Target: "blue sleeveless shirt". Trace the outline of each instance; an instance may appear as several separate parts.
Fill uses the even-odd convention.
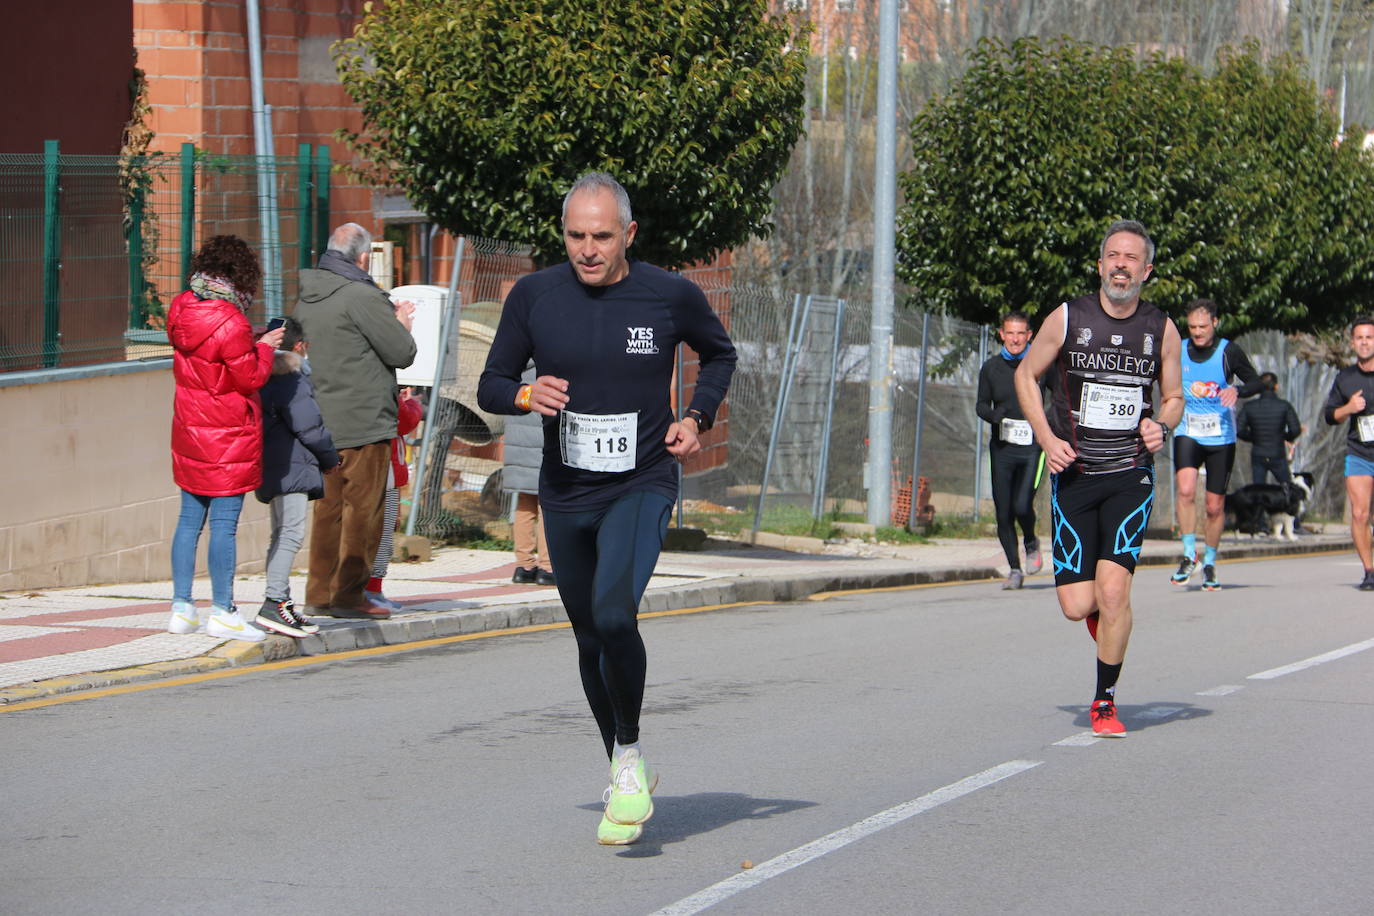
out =
[[[1236,441],[1234,409],[1223,405],[1220,399],[1221,391],[1226,385],[1226,371],[1224,363],[1224,354],[1229,340],[1219,339],[1208,359],[1202,362],[1195,361],[1185,352],[1181,361],[1185,409],[1182,418],[1174,431],[1175,436],[1187,436],[1202,445],[1212,446],[1231,444]]]

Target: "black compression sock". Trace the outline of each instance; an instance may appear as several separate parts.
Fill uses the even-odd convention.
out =
[[[1103,700],[1114,700],[1115,687],[1122,668],[1122,663],[1112,664],[1105,663],[1099,658],[1097,662],[1097,689],[1094,701]]]

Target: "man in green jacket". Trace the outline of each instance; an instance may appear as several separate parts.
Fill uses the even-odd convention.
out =
[[[410,332],[414,307],[409,301],[394,305],[368,274],[372,237],[362,226],[348,222],[335,229],[317,268],[300,271],[300,296],[294,314],[304,328],[319,408],[341,457],[340,471],[326,477],[324,497],[315,504],[306,596],[308,614],[350,618],[385,619],[390,612],[367,601],[363,594],[380,541],[390,460],[390,441],[397,432],[397,399],[395,369],[408,367],[416,356],[416,344]]]

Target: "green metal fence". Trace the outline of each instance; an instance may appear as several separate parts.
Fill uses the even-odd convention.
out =
[[[313,265],[329,234],[329,147],[302,144],[296,157],[218,156],[184,145],[179,153],[157,153],[135,158],[63,155],[56,141],[47,141],[43,154],[0,154],[0,372],[71,366],[168,355],[162,320],[171,299],[185,288],[188,266],[198,244],[214,234],[236,234],[255,246],[264,265],[264,285],[249,317],[257,324],[289,307],[295,298],[297,269]],[[263,212],[272,226],[264,232]]]

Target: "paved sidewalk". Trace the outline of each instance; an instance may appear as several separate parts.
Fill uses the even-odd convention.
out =
[[[315,619],[322,627],[320,634],[299,640],[274,635],[259,643],[219,640],[202,634],[178,635],[166,633],[171,581],[0,594],[0,706],[65,693],[277,660],[477,633],[567,622],[554,588],[511,584],[514,564],[509,553],[443,547],[426,563],[393,563],[385,591],[405,608],[387,621]],[[822,553],[801,553],[709,540],[704,551],[664,552],[646,593],[641,610],[651,612],[734,604],[798,600],[823,592],[1002,577],[1007,569],[995,538],[937,539],[934,543],[899,547],[851,542],[825,545]],[[1222,562],[1245,556],[1353,549],[1345,527],[1327,524],[1325,534],[1306,534],[1295,543],[1225,537],[1221,550]],[[1178,541],[1149,540],[1142,551],[1142,564],[1173,567],[1179,554]],[[261,575],[238,578],[234,596],[246,613],[262,601],[264,581]],[[208,606],[208,581],[197,580],[196,600]],[[293,577],[293,595],[304,595],[304,577]],[[1050,582],[1048,568],[1027,582]]]

